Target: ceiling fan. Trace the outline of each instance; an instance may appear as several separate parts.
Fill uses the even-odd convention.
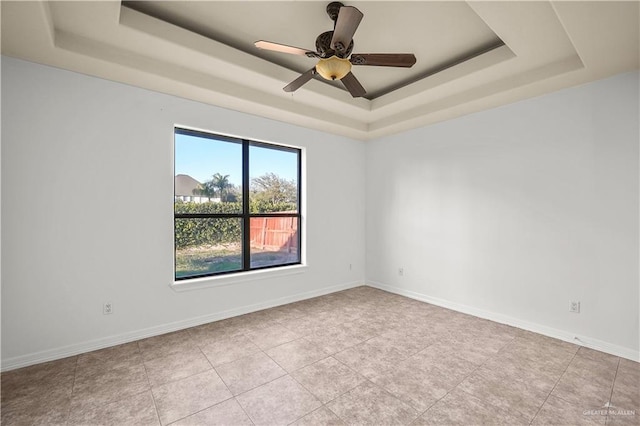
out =
[[[316,39],[316,51],[261,40],[254,43],[257,48],[320,59],[316,65],[283,88],[284,92],[294,92],[318,74],[326,80],[340,80],[353,97],[360,97],[365,95],[366,91],[351,71],[351,65],[401,67],[410,68],[417,62],[414,54],[393,53],[389,54],[351,54],[354,45],[353,36],[363,17],[362,13],[356,7],[346,6],[339,2],[330,2],[326,9],[328,15],[334,22],[334,30],[322,33]]]

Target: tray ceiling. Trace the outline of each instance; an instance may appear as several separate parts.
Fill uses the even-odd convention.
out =
[[[418,62],[411,69],[403,69],[383,67],[357,67],[352,70],[367,90],[366,98],[373,99],[477,55],[504,44],[465,2],[415,2],[394,6],[393,2],[369,2],[357,4],[366,14],[354,37],[354,53],[415,53]],[[315,59],[267,51],[255,48],[254,42],[263,39],[315,51],[315,40],[318,35],[334,28],[325,10],[327,2],[220,2],[213,8],[209,2],[188,2],[164,1],[160,2],[130,1],[123,5],[222,43],[246,53],[299,73],[305,72],[315,64]]]
[[[354,67],[353,71],[367,90],[367,98],[353,99],[341,86],[314,79],[292,95],[282,91],[282,87],[315,64],[314,59],[258,50],[252,42],[261,39],[312,49],[317,35],[333,28],[325,10],[327,2],[304,1],[258,2],[163,1],[121,2],[114,1],[28,2],[2,1],[2,54],[97,76],[216,105],[364,140],[378,137],[639,68],[639,2],[381,2],[345,2],[365,13],[354,39],[354,53],[415,53],[418,63],[412,68]]]

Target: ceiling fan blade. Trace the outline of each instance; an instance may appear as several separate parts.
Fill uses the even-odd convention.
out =
[[[314,66],[313,68],[300,75],[300,76],[282,89],[286,92],[294,92],[305,84],[310,80],[311,80],[316,73],[316,69]]]
[[[349,61],[354,65],[383,66],[396,67],[412,67],[416,62],[415,54],[392,53],[394,54],[352,54]]]
[[[316,52],[301,48],[267,41],[260,40],[253,43],[256,47],[261,49],[279,52],[298,55],[304,56],[315,57],[319,56]]]
[[[333,49],[339,52],[345,51],[349,46],[356,30],[364,15],[357,8],[350,6],[344,6],[340,8],[333,35],[330,46]]]
[[[344,85],[350,93],[354,98],[365,96],[366,92],[364,88],[353,74],[353,73],[349,72],[346,76],[341,79]]]

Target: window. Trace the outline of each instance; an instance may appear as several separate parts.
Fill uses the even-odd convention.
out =
[[[212,134],[175,127],[175,184],[174,188],[175,276],[177,280],[297,264],[301,264],[301,237],[300,192],[301,154],[299,149]]]

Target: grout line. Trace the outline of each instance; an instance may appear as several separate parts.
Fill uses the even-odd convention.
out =
[[[227,401],[230,399],[234,399],[235,401],[241,409],[245,414],[252,424],[255,424],[253,420],[246,411],[242,405],[237,399],[236,397],[242,394],[234,395],[231,391],[228,385],[214,367],[212,367],[213,369],[221,380],[231,395],[231,398],[230,398],[224,401]],[[216,405],[218,404],[213,404]]]
[[[618,360],[614,377],[611,388],[611,390],[608,402],[611,404],[612,399],[616,381],[618,373],[621,360],[618,356]],[[609,409],[607,409],[607,414],[605,420],[605,424],[607,424],[609,420]]]
[[[235,398],[233,394],[226,383],[222,378],[204,352],[203,352],[199,342],[194,342],[211,367],[211,370],[216,373],[217,376],[225,386],[231,396],[228,398],[224,399],[204,408],[181,418],[174,420],[172,424],[179,421],[191,416],[199,413],[217,405]],[[186,379],[193,376],[207,372],[209,370],[197,373],[172,381],[164,383],[159,386],[169,383],[171,383]],[[244,408],[236,401],[236,402],[244,412]],[[247,413],[245,411],[245,415],[251,420]],[[226,339],[219,339],[224,341]],[[191,337],[194,341],[193,336]],[[155,399],[154,402],[155,405]]]
[[[290,377],[297,383],[314,398],[320,403],[320,406],[314,410],[304,414],[293,421],[288,424],[292,424],[311,413],[316,411],[326,406],[325,405],[314,393],[313,393],[301,383],[293,376],[289,373],[288,372],[289,377]]]
[[[576,357],[578,353],[579,348],[578,348],[560,376],[556,381],[553,387],[546,397],[544,402],[543,403],[538,409],[535,415],[530,422],[529,425],[531,425],[538,415],[557,386],[566,373],[569,367]]]
[[[68,409],[66,418],[65,423],[68,423],[70,416],[72,407],[72,403],[73,399],[75,386],[77,375],[78,365],[80,357],[80,355],[77,355],[76,360],[76,362],[74,366],[74,377],[73,382],[71,388],[71,393],[69,399],[69,409]]]
[[[437,400],[421,413],[419,414],[418,418],[419,418],[432,408],[436,404],[443,399],[459,386],[461,383],[477,371],[492,359],[492,356],[488,356],[485,361],[478,365],[466,375],[453,387],[442,397]],[[498,355],[501,352],[515,340],[515,337],[514,337],[494,354],[494,356]],[[472,364],[474,363],[458,356],[454,353],[455,356],[459,358]],[[487,403],[476,395],[472,395],[467,392],[464,392]],[[443,372],[438,367],[433,367],[437,370]],[[501,407],[495,407],[499,409]]]
[[[234,400],[244,413],[251,423],[251,424],[255,425],[255,423],[254,421],[249,414],[242,405],[237,399],[236,396],[232,396]]]
[[[142,352],[140,349],[138,342],[136,342],[138,345],[138,349],[140,353],[141,357],[142,365],[145,371],[145,375],[147,379],[147,382],[149,386],[149,390],[148,390],[151,394],[157,419],[158,419],[158,424],[162,426],[162,423],[159,416],[159,412],[158,408],[153,391],[153,387],[152,387],[147,369],[144,361],[142,357]]]

